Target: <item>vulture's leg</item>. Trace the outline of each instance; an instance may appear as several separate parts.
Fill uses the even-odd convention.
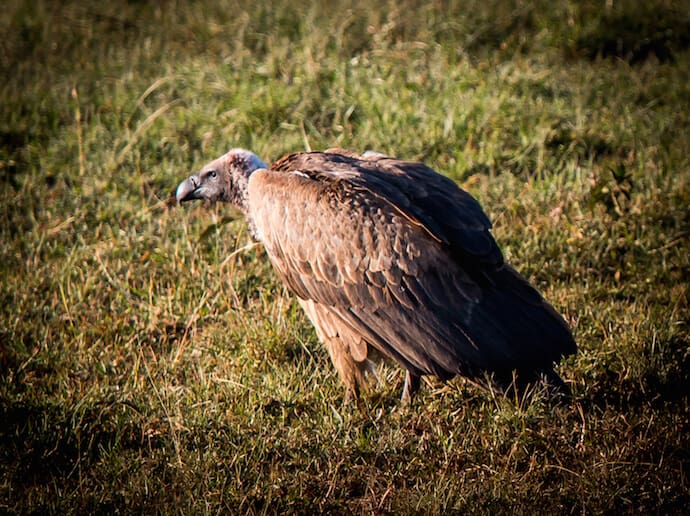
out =
[[[410,405],[412,399],[419,389],[421,376],[415,374],[408,370],[406,370],[406,374],[405,379],[401,400],[402,405]]]
[[[346,390],[344,398],[344,404],[346,405],[350,403],[350,402],[354,400],[358,406],[360,403],[360,391],[359,386],[356,381],[353,385],[346,384]]]
[[[549,390],[553,395],[567,399],[571,398],[572,396],[571,390],[558,374],[551,368],[544,370],[539,373],[540,378],[547,386]]]

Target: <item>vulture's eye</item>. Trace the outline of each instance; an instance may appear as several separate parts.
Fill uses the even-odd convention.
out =
[[[209,174],[209,175],[211,178],[215,178],[217,174],[216,171],[211,171]]]

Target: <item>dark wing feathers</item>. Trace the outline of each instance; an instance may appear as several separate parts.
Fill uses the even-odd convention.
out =
[[[499,265],[504,262],[501,252],[490,233],[491,223],[479,204],[471,195],[460,189],[449,179],[437,173],[422,163],[402,161],[386,157],[377,157],[364,160],[357,159],[352,153],[332,152],[324,153],[303,153],[288,155],[273,166],[274,170],[287,171],[299,170],[317,180],[327,177],[333,180],[347,182],[352,189],[359,188],[403,214],[410,222],[423,228],[433,238],[447,245],[456,253],[469,255],[478,262]]]
[[[436,173],[421,163],[401,163],[389,158],[377,160],[373,175],[377,176],[381,175],[382,182],[389,180],[391,185],[400,190],[409,201],[405,207],[406,211],[428,228],[445,244],[453,251],[461,255],[467,254],[482,263],[500,265],[503,261],[502,255],[489,231],[491,223],[476,200],[467,193],[457,188],[451,180]]]
[[[317,311],[327,307],[348,333],[360,337],[416,374],[433,374],[445,379],[459,373],[473,377],[484,370],[501,371],[550,369],[555,360],[574,351],[575,344],[565,322],[524,279],[503,262],[502,255],[489,231],[491,224],[477,202],[447,179],[423,165],[382,157],[365,160],[332,153],[308,153],[288,156],[268,170],[255,171],[249,182],[249,215],[279,276],[299,298],[315,303]]]

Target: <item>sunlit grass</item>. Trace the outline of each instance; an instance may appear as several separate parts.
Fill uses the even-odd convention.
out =
[[[639,12],[634,2],[514,4],[510,2],[337,2],[332,5],[231,1],[155,4],[13,1],[0,14],[0,71],[0,465],[0,510],[12,512],[354,512],[358,513],[643,512],[681,513],[690,502],[688,483],[690,356],[688,317],[690,166],[690,70],[685,30],[690,22],[682,3],[664,2]],[[191,171],[235,145],[250,148],[268,162],[290,151],[335,147],[376,150],[425,162],[453,179],[483,202],[506,258],[540,288],[572,325],[580,350],[559,368],[575,394],[572,405],[554,407],[542,394],[516,402],[458,379],[445,384],[429,378],[412,409],[398,406],[403,377],[395,367],[382,366],[379,383],[364,397],[365,412],[344,403],[344,389],[308,321],[274,275],[260,246],[252,246],[240,214],[228,208],[178,207],[170,201],[174,187]]]

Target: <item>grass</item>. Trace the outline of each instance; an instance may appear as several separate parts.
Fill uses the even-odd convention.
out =
[[[12,513],[156,512],[207,513],[335,512],[340,513],[683,513],[690,503],[688,476],[690,453],[690,341],[688,291],[690,272],[690,57],[687,34],[690,18],[682,2],[660,1],[643,9],[635,2],[401,2],[336,1],[328,7],[280,1],[167,3],[10,2],[1,13],[0,92],[0,511]],[[396,401],[404,379],[396,368],[383,368],[383,382],[364,398],[368,414],[343,404],[344,390],[306,318],[274,276],[260,247],[248,247],[247,228],[232,209],[176,208],[170,195],[181,178],[233,145],[251,148],[267,161],[304,148],[369,148],[425,162],[453,178],[479,199],[495,223],[495,235],[509,260],[535,283],[572,324],[580,350],[559,369],[575,393],[572,405],[553,407],[540,394],[518,403],[456,379],[444,385],[432,379],[409,410]]]

